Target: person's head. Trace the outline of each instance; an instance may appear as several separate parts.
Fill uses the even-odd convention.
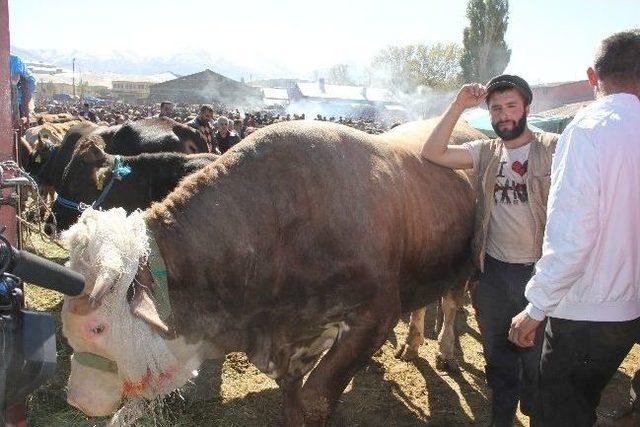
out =
[[[88,110],[89,109],[89,105],[86,101],[84,104],[83,102],[83,106],[84,110]]]
[[[526,118],[529,113],[532,99],[532,92],[527,82],[519,76],[503,74],[492,78],[487,85],[487,91],[486,102],[489,110],[492,126],[497,135],[502,139],[507,141],[515,139],[522,135],[527,128]]]
[[[587,70],[588,82],[593,86],[596,97],[617,93],[630,93],[640,97],[640,29],[633,30],[616,33],[604,39],[600,44],[596,53],[593,66]]]
[[[213,107],[210,105],[205,104],[200,107],[199,114],[200,121],[204,123],[209,123],[213,118]]]
[[[160,103],[160,115],[167,116],[167,115],[171,115],[173,113],[174,105],[172,102],[166,101],[164,101]]]
[[[219,133],[224,136],[225,135],[229,132],[229,124],[230,120],[225,116],[219,116],[216,122],[216,128]]]

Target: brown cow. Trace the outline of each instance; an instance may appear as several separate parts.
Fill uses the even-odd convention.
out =
[[[77,117],[69,113],[59,113],[55,114],[47,113],[39,113],[34,115],[38,124],[51,123],[63,123],[76,120],[81,120]]]
[[[384,342],[403,311],[413,310],[441,297],[445,291],[469,276],[471,266],[469,246],[472,235],[474,195],[466,175],[426,162],[400,134],[374,136],[337,124],[297,121],[274,124],[256,131],[208,167],[186,178],[168,197],[145,212],[127,215],[119,208],[103,212],[87,209],[66,235],[70,251],[70,266],[88,278],[84,296],[66,299],[62,314],[65,334],[74,350],[67,400],[90,415],[104,415],[115,411],[123,395],[153,397],[182,386],[204,358],[242,350],[259,369],[278,381],[284,395],[284,420],[287,425],[318,425],[324,423],[354,374]],[[162,268],[149,267],[148,258],[165,262],[169,298],[159,298]]]
[[[47,141],[52,143],[55,145],[60,145],[65,135],[71,127],[72,127],[82,122],[79,120],[68,121],[59,123],[45,123],[29,128],[25,132],[24,137],[31,147],[36,148],[37,144],[41,144]]]

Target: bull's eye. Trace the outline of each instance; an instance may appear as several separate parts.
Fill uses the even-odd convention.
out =
[[[91,332],[94,334],[98,335],[103,333],[105,329],[105,326],[101,324],[91,328]]]

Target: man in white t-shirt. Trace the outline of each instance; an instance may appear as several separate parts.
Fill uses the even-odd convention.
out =
[[[455,169],[474,169],[478,191],[473,249],[475,261],[482,274],[474,296],[474,304],[480,327],[486,365],[485,370],[488,384],[492,390],[492,426],[513,426],[518,400],[523,413],[533,418],[537,403],[537,387],[540,346],[529,349],[520,349],[508,341],[507,336],[512,317],[523,309],[527,302],[524,296],[525,285],[533,273],[533,266],[540,256],[544,229],[551,160],[558,135],[546,133],[534,133],[527,128],[526,121],[533,95],[526,81],[518,76],[502,75],[493,78],[487,85],[471,84],[463,86],[424,145],[422,155],[434,163]],[[475,141],[458,146],[447,145],[453,129],[464,109],[478,106],[485,99],[497,139]]]

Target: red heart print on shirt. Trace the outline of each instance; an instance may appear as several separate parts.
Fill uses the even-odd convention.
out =
[[[525,176],[523,175],[527,172],[528,162],[529,161],[525,161],[524,164],[518,161],[516,161],[512,163],[512,170],[519,174],[521,176]]]

